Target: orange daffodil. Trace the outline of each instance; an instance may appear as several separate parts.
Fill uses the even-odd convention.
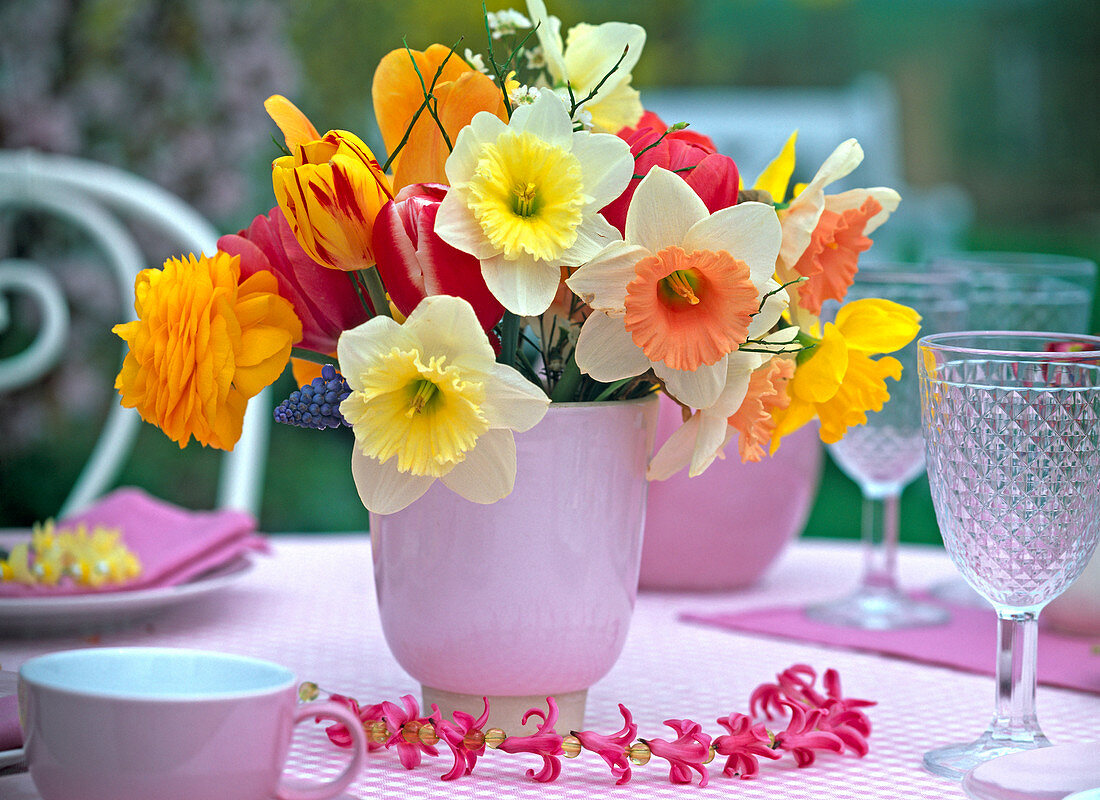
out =
[[[351,469],[363,504],[373,513],[394,513],[418,499],[436,479],[468,500],[485,504],[501,499],[511,491],[516,474],[516,453],[512,431],[526,431],[544,416],[550,399],[511,368],[498,363],[470,303],[460,298],[440,295],[424,298],[403,324],[380,315],[343,334],[338,343],[339,365],[353,392],[339,407],[356,435]]]
[[[346,131],[330,131],[322,138],[307,118],[286,98],[275,94],[265,102],[265,107],[283,133],[291,155],[278,158],[272,163],[272,184],[279,206],[303,249],[318,263],[336,269],[353,271],[374,265],[372,225],[381,207],[393,197],[390,186],[371,150],[355,135]]]
[[[552,92],[542,92],[534,103],[516,109],[507,125],[491,113],[480,113],[460,132],[445,168],[451,188],[440,205],[434,232],[453,247],[478,257],[487,288],[508,310],[521,316],[542,314],[551,304],[559,287],[562,266],[576,266],[587,261],[620,235],[597,212],[624,190],[633,173],[634,162],[626,142],[613,135],[575,132],[564,103]]]
[[[810,182],[795,193],[787,208],[778,210],[783,230],[783,240],[776,268],[777,278],[784,284],[802,277],[806,280],[791,289],[796,299],[790,311],[793,321],[804,328],[811,328],[816,322],[824,299],[842,300],[855,276],[859,254],[871,246],[868,236],[884,222],[900,203],[900,197],[895,190],[883,187],[854,189],[833,195],[824,194],[828,185],[849,175],[863,161],[863,152],[856,139],[849,139],[838,146],[826,160]],[[776,203],[783,203],[795,162],[796,131],[788,140],[777,158],[766,168],[753,187],[769,192]]]
[[[787,302],[787,295],[772,278],[781,237],[779,222],[770,205],[748,202],[710,213],[702,201],[677,174],[655,167],[640,183],[628,211],[624,239],[610,244],[572,275],[566,283],[594,309],[580,331],[575,358],[581,371],[600,381],[610,382],[653,370],[670,394],[682,403],[695,408],[709,408],[721,400],[727,416],[738,409],[745,391],[731,389],[761,363],[757,353],[737,352],[749,340],[765,336],[777,322]],[[752,350],[767,349],[754,344]]]
[[[896,358],[885,356],[875,360],[870,356],[897,351],[906,346],[919,332],[920,315],[911,308],[884,299],[862,299],[844,305],[837,314],[835,323],[826,323],[821,340],[800,365],[788,385],[789,406],[774,411],[776,424],[771,441],[772,452],[778,447],[781,439],[817,416],[821,422],[821,439],[827,443],[838,442],[849,427],[865,423],[867,410],[879,411],[890,397],[885,378],[900,379],[902,364]]]
[[[579,24],[569,29],[567,43],[563,48],[559,20],[549,15],[543,0],[527,0],[527,4],[554,88],[564,98],[568,98],[567,83],[571,86],[574,98],[580,102],[599,86],[596,95],[577,110],[590,113],[593,130],[611,133],[636,125],[644,112],[638,91],[631,86],[632,72],[638,61],[646,39],[645,30],[638,25],[619,22],[610,22],[597,25]]]

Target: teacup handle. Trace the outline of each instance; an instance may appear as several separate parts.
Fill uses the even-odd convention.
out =
[[[311,718],[319,716],[343,724],[347,729],[352,739],[352,758],[341,773],[335,778],[319,785],[300,788],[291,788],[280,783],[276,791],[277,800],[326,800],[341,792],[355,779],[365,762],[367,751],[366,736],[359,718],[345,706],[333,701],[320,701],[296,707],[294,715],[294,725]]]

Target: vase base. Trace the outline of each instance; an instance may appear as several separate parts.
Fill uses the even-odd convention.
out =
[[[525,696],[489,696],[489,718],[483,730],[493,727],[501,728],[509,735],[523,735],[535,733],[541,718],[532,716],[526,725],[520,725],[520,720],[529,709],[547,710],[546,695],[529,695]],[[455,711],[462,711],[471,715],[476,719],[483,713],[484,707],[482,696],[449,692],[421,685],[424,714],[428,714],[434,702],[446,718]],[[559,733],[583,729],[585,709],[588,689],[553,695],[559,711],[558,719],[554,726]]]

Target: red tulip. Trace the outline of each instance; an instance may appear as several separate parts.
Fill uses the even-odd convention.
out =
[[[335,352],[338,336],[346,329],[354,327],[369,318],[348,275],[322,266],[315,261],[301,248],[281,210],[276,206],[268,214],[255,217],[248,229],[220,237],[217,248],[230,254],[240,256],[241,278],[266,270],[277,276],[279,294],[291,302],[303,326],[303,339],[298,343],[301,347],[324,353]]]
[[[449,295],[463,298],[471,304],[484,330],[490,331],[503,316],[504,308],[489,291],[482,277],[480,261],[476,257],[452,247],[434,233],[434,224],[439,207],[449,188],[444,184],[412,184],[403,188],[392,201],[384,205],[376,217],[373,234],[377,268],[393,304],[404,316],[410,314],[424,297],[432,295]]]
[[[711,213],[736,204],[739,187],[739,174],[736,164],[731,158],[717,153],[710,139],[700,134],[686,130],[675,131],[667,135],[656,144],[667,127],[657,116],[647,111],[636,129],[625,128],[617,134],[630,144],[631,150],[636,159],[635,175],[622,195],[602,209],[601,213],[609,223],[624,234],[627,209],[641,178],[655,165],[678,173],[700,197]]]

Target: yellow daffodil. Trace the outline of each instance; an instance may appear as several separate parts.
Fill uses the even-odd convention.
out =
[[[493,503],[511,492],[517,470],[513,431],[525,431],[541,420],[549,403],[547,396],[512,369],[496,363],[494,352],[470,304],[461,298],[439,295],[424,298],[403,324],[380,315],[341,335],[338,346],[340,368],[353,392],[339,407],[356,435],[351,469],[362,501],[371,512],[386,514],[398,511],[419,498],[438,477],[449,489],[476,503]]]
[[[560,32],[560,21],[548,15],[544,0],[528,0],[527,5],[533,22],[538,25],[536,34],[555,88],[566,97],[565,85],[569,84],[577,101],[584,99],[604,80],[595,97],[580,107],[590,113],[593,130],[611,133],[636,125],[643,112],[638,91],[631,86],[632,72],[638,61],[646,39],[645,30],[637,25],[619,22],[609,22],[594,26],[582,23],[570,28],[564,48]],[[611,72],[621,57],[618,68]]]
[[[799,278],[807,279],[792,288],[792,319],[806,330],[816,325],[823,298],[842,300],[854,277],[859,253],[871,246],[868,236],[884,222],[901,202],[897,191],[884,187],[854,189],[834,195],[825,195],[826,186],[850,174],[863,161],[863,152],[856,139],[849,139],[836,148],[807,185],[796,187],[788,207],[778,211],[784,233],[776,270],[777,279],[784,284]],[[784,202],[795,163],[796,130],[790,137],[777,157],[763,171],[752,188],[768,191],[776,203]]]
[[[745,392],[735,398],[723,394],[734,375],[745,377],[760,364],[758,359],[731,359],[740,346],[769,332],[786,306],[787,295],[771,278],[780,241],[781,229],[771,206],[748,201],[710,214],[704,203],[678,175],[655,166],[640,183],[630,205],[625,224],[625,239],[609,245],[567,279],[567,285],[594,309],[582,327],[575,353],[581,371],[600,381],[609,382],[653,370],[672,396],[690,408],[709,408],[725,397],[723,419],[737,409]]]
[[[597,211],[620,194],[631,178],[634,163],[626,142],[613,135],[575,132],[563,102],[552,92],[543,92],[534,103],[517,109],[508,124],[486,112],[479,113],[459,135],[445,168],[451,188],[439,208],[434,232],[451,246],[478,257],[487,288],[508,310],[522,316],[540,314],[549,307],[558,289],[562,266],[576,266],[594,257],[604,245],[620,237]]]
[[[374,264],[372,231],[374,220],[382,206],[392,198],[390,186],[371,150],[355,135],[346,131],[329,131],[324,137],[316,138],[316,130],[306,117],[286,98],[276,95],[265,101],[265,108],[282,131],[291,154],[275,159],[272,165],[272,180],[275,196],[300,245],[317,262],[325,266],[348,271],[366,268]]]
[[[302,337],[302,326],[290,302],[279,295],[276,275],[262,270],[240,281],[240,258],[220,251],[216,255],[167,260],[163,269],[145,269],[135,280],[135,308],[138,320],[116,325],[111,330],[127,342],[130,348],[115,382],[123,406],[136,408],[142,417],[184,447],[192,436],[204,445],[230,450],[240,437],[247,400],[275,381],[288,363],[292,344]]]
[[[782,438],[817,416],[821,421],[821,439],[827,443],[839,442],[849,427],[865,423],[867,410],[879,411],[890,397],[885,378],[900,379],[903,364],[888,355],[874,360],[871,355],[894,352],[908,344],[919,332],[920,315],[911,308],[883,299],[862,299],[844,305],[837,314],[836,322],[826,324],[821,338],[806,360],[800,364],[788,385],[789,407],[773,411],[776,422],[771,444],[773,453]]]

